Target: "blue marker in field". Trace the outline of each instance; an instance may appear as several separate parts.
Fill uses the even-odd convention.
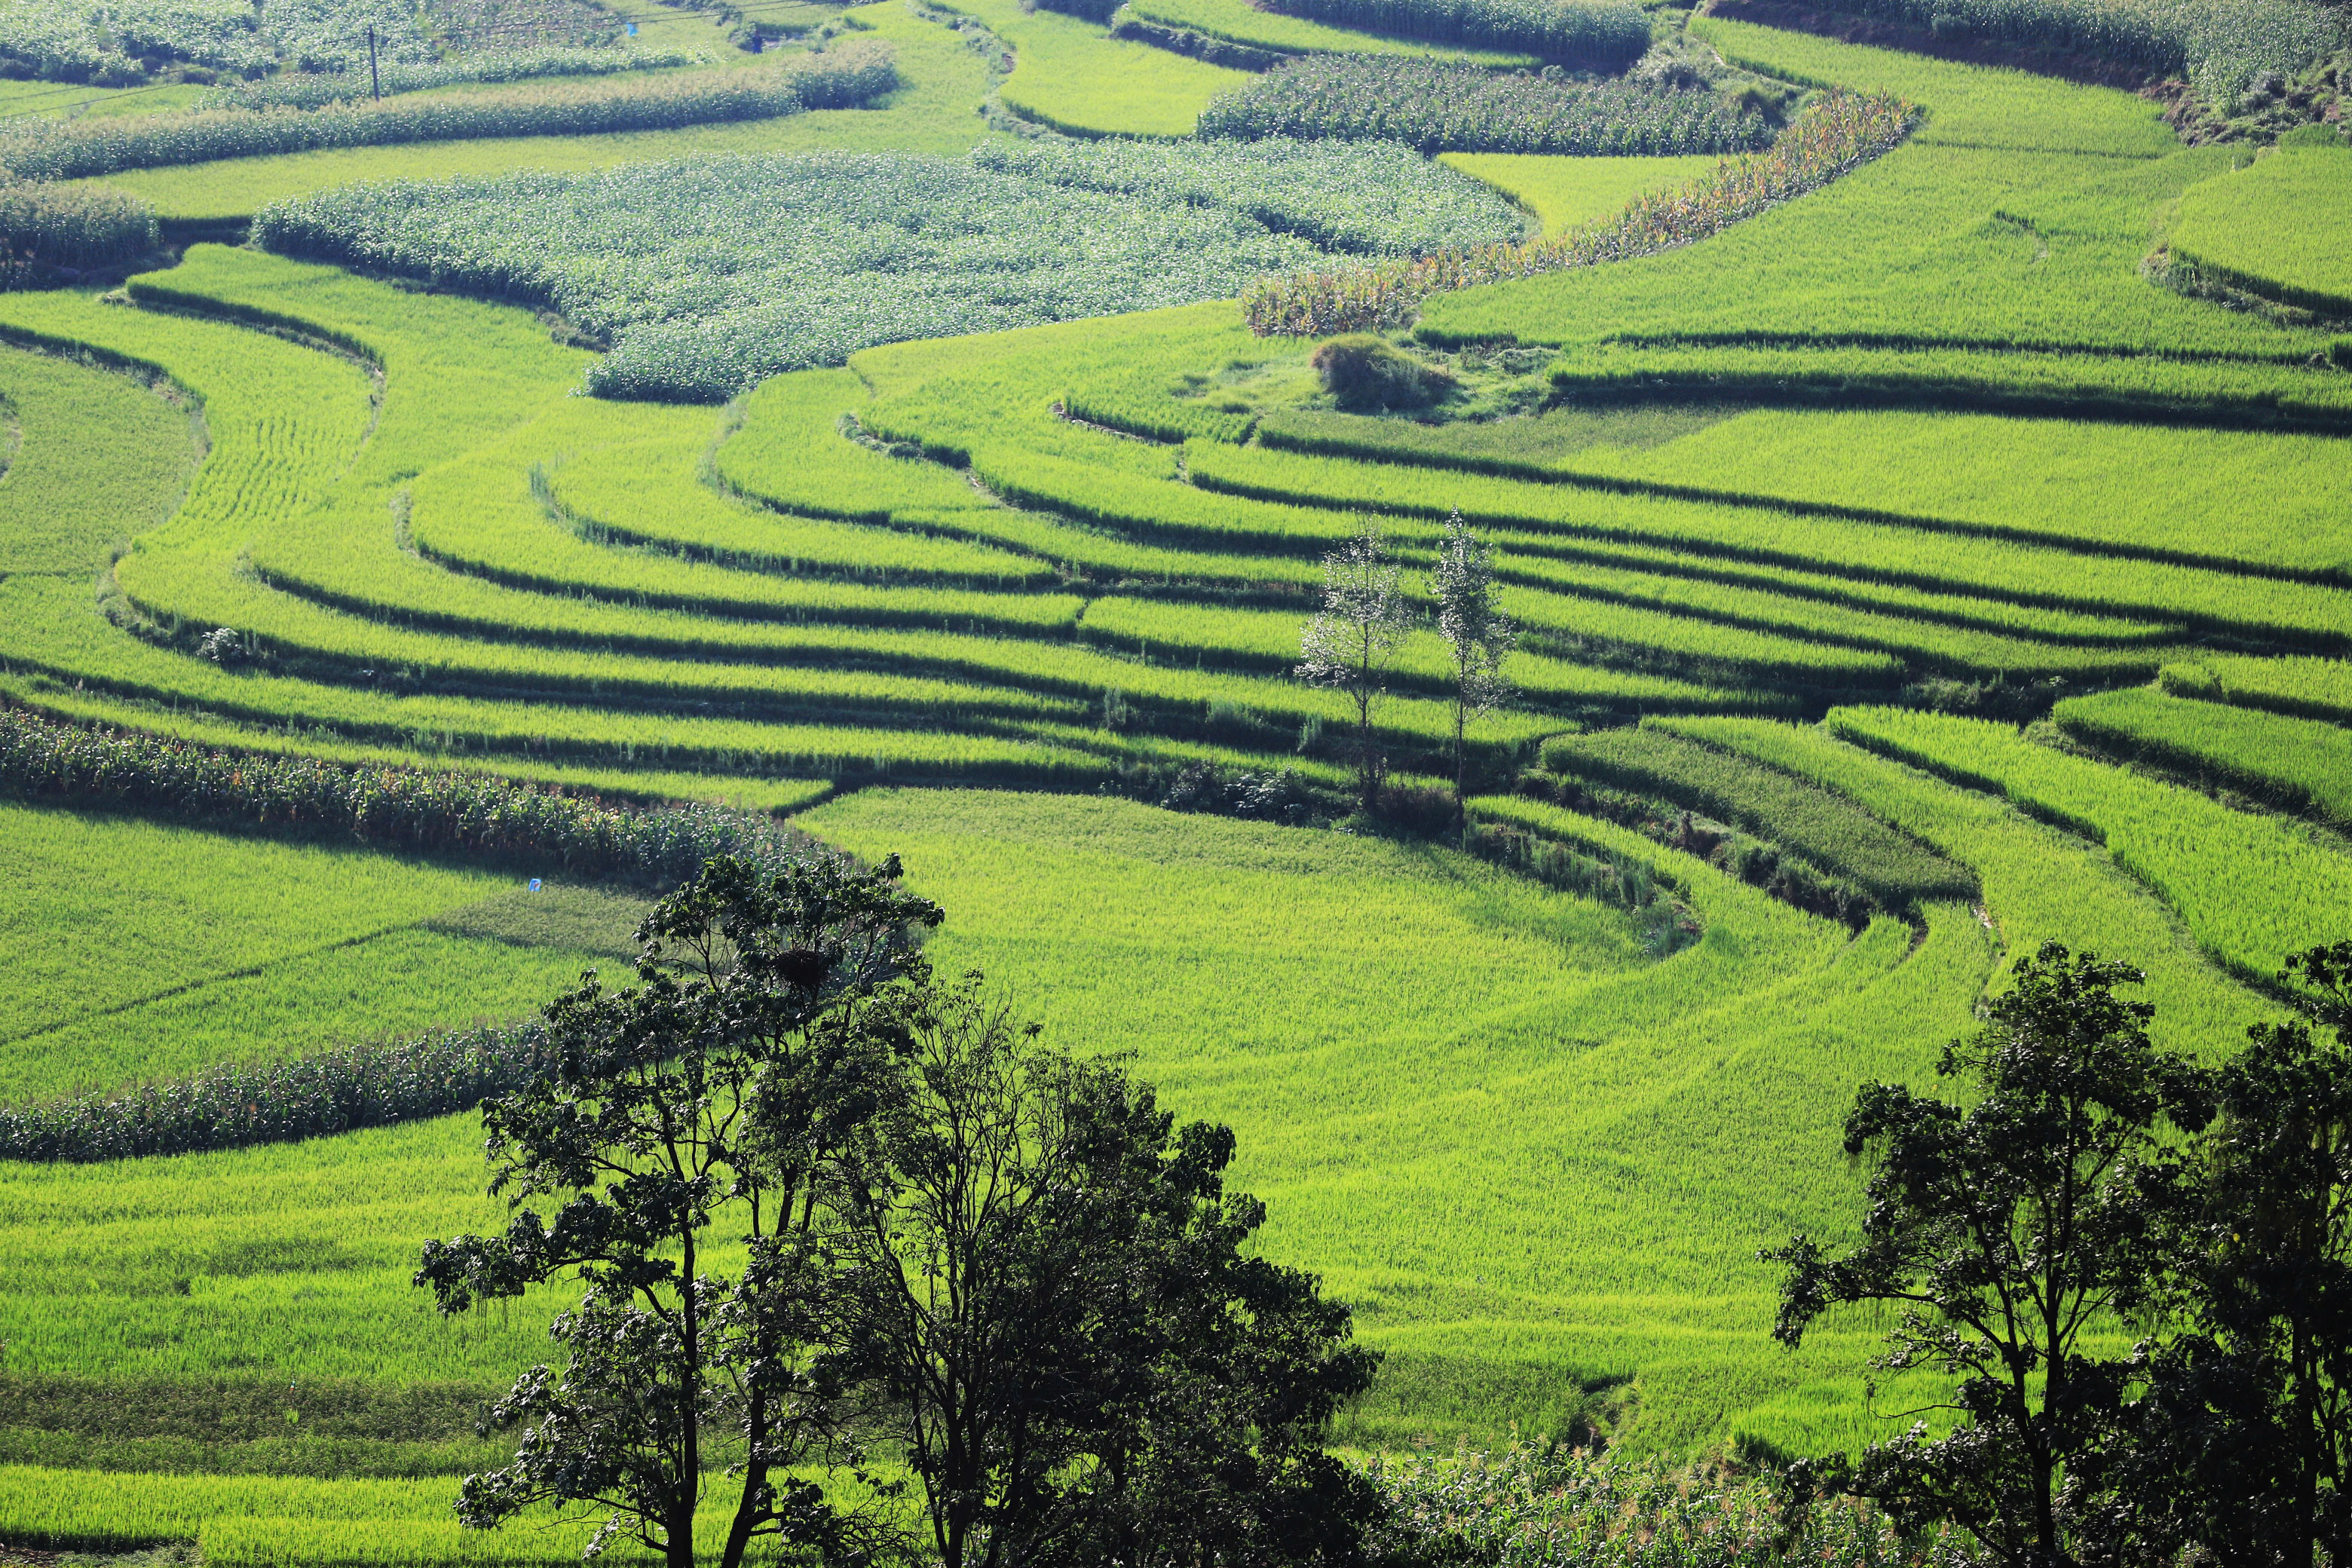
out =
[[[626,24],[628,37],[635,37],[638,33],[638,26],[636,22],[631,21]]]
[[[541,890],[541,879],[538,878],[533,878],[529,880],[528,886],[530,890],[535,893]]]

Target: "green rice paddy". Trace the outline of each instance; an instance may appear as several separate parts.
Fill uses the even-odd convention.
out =
[[[1772,1345],[1775,1277],[1758,1247],[1852,1226],[1860,1190],[1837,1142],[1857,1081],[1922,1079],[2011,958],[2052,938],[2142,966],[2162,1041],[2214,1056],[2277,1008],[2262,986],[2295,947],[2350,935],[2352,380],[2324,309],[2336,149],[2188,148],[2135,96],[1703,17],[1697,42],[1793,85],[1895,89],[1927,110],[1909,142],[1817,191],[1678,250],[1433,297],[1408,347],[1458,387],[1418,416],[1338,408],[1296,340],[1251,337],[1233,301],[881,348],[767,381],[724,408],[583,396],[597,350],[529,309],[209,244],[110,289],[0,292],[0,699],[55,716],[268,754],[460,769],[645,801],[732,801],[867,857],[893,853],[949,913],[933,957],[977,968],[1066,1046],[1128,1053],[1178,1112],[1231,1122],[1273,1256],[1320,1272],[1387,1368],[1337,1435],[1362,1449],[1567,1429],[1607,1392],[1620,1444],[1688,1457],[1759,1438],[1793,1453],[1851,1447],[1891,1428],[1862,1398],[1870,1324]],[[453,1476],[487,1462],[464,1410],[543,1352],[547,1304],[443,1322],[408,1282],[421,1237],[490,1222],[476,1121],[466,1115],[289,1144],[102,1166],[0,1167],[0,1541],[114,1546],[195,1539],[221,1563],[278,1562],[370,1524],[381,1563],[551,1562],[547,1542],[461,1538],[446,1522]],[[0,801],[0,1103],[24,1103],[523,1014],[624,947],[642,890],[519,888],[521,873],[168,820]],[[1469,728],[1477,821],[1648,868],[1670,924],[1522,878],[1427,838],[1243,820],[1150,804],[1205,769],[1281,776],[1344,812],[1349,709],[1288,675],[1328,549],[1377,515],[1420,614],[1437,534],[1456,508],[1486,534],[1522,632],[1513,701]],[[906,151],[950,155],[1029,130],[1176,139],[1243,75],[1005,0],[845,13],[896,49],[904,87],[878,108],[635,135],[385,148],[142,171],[114,182],[191,222],[358,180],[608,168],[705,152]],[[1531,768],[1728,824],[1876,900],[1854,927],[1802,912],[1701,857],[1513,789]],[[1447,156],[1559,233],[1678,184],[1712,161]],[[1408,784],[1452,777],[1442,648],[1423,626],[1402,651],[1379,732]],[[2169,286],[2158,250],[2292,310],[2237,310]],[[1255,42],[1313,50],[1332,28],[1253,14]],[[1236,16],[1187,0],[1150,15],[1209,32]]]

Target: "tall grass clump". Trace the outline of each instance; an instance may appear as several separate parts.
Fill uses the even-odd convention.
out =
[[[671,49],[625,53],[609,48],[552,47],[461,56],[432,62],[390,62],[380,65],[373,79],[360,70],[290,72],[254,81],[222,85],[205,94],[194,107],[205,110],[315,109],[336,103],[371,98],[377,89],[393,95],[470,83],[506,83],[552,78],[614,75],[714,63],[718,57],[707,51]]]
[[[1511,245],[1461,247],[1412,260],[1323,269],[1260,280],[1243,299],[1245,319],[1257,335],[1323,336],[1338,332],[1392,329],[1410,324],[1423,300],[1435,293],[1654,253],[1699,239],[1819,186],[1891,150],[1907,134],[1917,116],[1912,105],[1890,93],[1827,92],[1795,119],[1767,151],[1729,161],[1688,185],[1638,197],[1618,216],[1553,237]]]
[[[2341,13],[2308,0],[1826,0],[1830,9],[1933,30],[1938,37],[1956,42],[1985,41],[2099,58],[2156,76],[2183,77],[2210,97],[2228,101],[2262,75],[2289,75],[2345,45],[2348,28]]]
[[[159,241],[158,224],[148,203],[130,194],[93,184],[41,183],[0,177],[0,289],[37,280],[53,268],[88,269],[130,259],[153,249]]]
[[[174,1081],[146,1085],[123,1093],[83,1096],[30,1107],[0,1107],[0,1160],[65,1163],[173,1155],[299,1140],[470,1110],[487,1099],[521,1088],[553,1067],[558,1057],[541,1025],[530,1023],[430,1033],[412,1040],[331,1050],[317,1055],[260,1065],[222,1064]]]
[[[894,88],[898,80],[887,45],[864,41],[784,67],[764,66],[626,82],[545,84],[497,92],[332,103],[318,109],[209,110],[141,117],[69,121],[30,116],[0,129],[0,167],[27,179],[71,179],[131,169],[323,149],[460,139],[606,133],[788,115],[804,109],[854,107]]]
[[[337,763],[307,757],[222,752],[172,739],[54,722],[16,709],[0,710],[0,790],[30,799],[123,808],[183,819],[339,837],[386,848],[501,857],[525,856],[575,873],[618,875],[657,884],[683,880],[713,854],[772,858],[793,853],[793,836],[772,819],[697,805],[634,810],[485,775]]]
[[[1763,148],[1772,132],[1761,117],[1728,107],[1714,93],[1617,79],[1578,81],[1494,71],[1463,62],[1389,55],[1313,56],[1280,66],[1203,110],[1198,124],[1201,137],[1255,140],[1267,137],[1401,142],[1425,153],[1446,151],[1590,155],[1652,155],[1727,153]]]
[[[1613,72],[1631,64],[1645,52],[1652,39],[1646,12],[1626,0],[1277,0],[1267,8],[1345,27],[1476,47],[1523,52],[1564,64]]]

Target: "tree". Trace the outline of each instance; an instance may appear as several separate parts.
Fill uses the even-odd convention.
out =
[[[1340,550],[1324,555],[1323,607],[1302,629],[1302,658],[1295,673],[1309,683],[1342,690],[1354,701],[1356,712],[1359,808],[1371,810],[1385,771],[1372,737],[1372,714],[1385,693],[1384,678],[1411,627],[1411,610],[1400,589],[1400,568],[1390,557],[1377,519],[1361,518],[1357,534]]]
[[[2344,1044],[2352,1018],[2352,942],[2300,953],[2282,978],[2304,1016],[2252,1026],[2247,1048],[2213,1073],[2218,1118],[2193,1152],[2171,1266],[2150,1298],[2188,1326],[2172,1342],[2145,1352],[2148,1386],[2117,1464],[2125,1506],[2172,1526],[2171,1542],[2195,1542],[2220,1563],[2308,1568],[2323,1547],[2333,1563],[2352,1562],[2352,1059]],[[2323,1044],[2314,1026],[2336,1037]]]
[[[1466,728],[1469,721],[1489,711],[1511,693],[1511,683],[1502,675],[1502,664],[1516,644],[1516,632],[1497,604],[1491,547],[1476,536],[1456,508],[1449,517],[1430,585],[1438,608],[1438,631],[1451,651],[1454,667],[1454,753],[1456,777],[1455,804],[1466,825]]]
[[[2115,994],[2140,973],[2051,942],[2016,966],[2014,989],[1988,1005],[1982,1030],[1945,1048],[1937,1072],[1971,1077],[1977,1096],[1966,1108],[1889,1084],[1864,1085],[1845,1124],[1845,1150],[1872,1163],[1862,1242],[1838,1258],[1804,1235],[1762,1256],[1787,1265],[1776,1336],[1793,1349],[1811,1323],[1836,1305],[1899,1302],[1903,1312],[1874,1367],[1896,1373],[1927,1366],[1958,1381],[1948,1408],[1961,1418],[1948,1436],[1930,1438],[1923,1423],[1901,1438],[1867,1447],[1848,1483],[1908,1528],[1946,1521],[1969,1531],[1993,1562],[2021,1568],[2073,1563],[2084,1511],[2066,1489],[2069,1466],[2095,1457],[2116,1419],[2133,1371],[2126,1359],[2094,1357],[2082,1348],[2084,1331],[2139,1290],[2147,1271],[2160,1264],[2157,1240],[2168,1169],[2158,1132],[2163,1121],[2194,1131],[2210,1119],[2206,1079],[2189,1061],[2153,1047],[2145,1029],[2153,1009]]]
[[[850,1252],[848,1355],[924,1489],[934,1546],[946,1568],[1006,1564],[1276,1563],[1344,1558],[1375,1503],[1366,1483],[1320,1452],[1317,1436],[1339,1404],[1369,1382],[1372,1359],[1351,1346],[1347,1309],[1323,1300],[1313,1279],[1244,1253],[1265,1211],[1221,1184],[1234,1145],[1229,1130],[1195,1123],[1181,1128],[1116,1065],[1058,1054],[982,997],[977,974],[950,986],[919,982],[865,1005],[910,1045],[906,1097],[868,1129],[862,1160],[846,1163],[838,1207]]]
[[[584,1285],[583,1300],[550,1330],[568,1353],[560,1375],[543,1364],[524,1374],[491,1413],[496,1426],[528,1425],[510,1466],[466,1479],[457,1507],[466,1523],[488,1528],[531,1506],[586,1507],[608,1515],[596,1541],[625,1534],[684,1568],[695,1563],[694,1515],[714,1463],[731,1462],[740,1487],[719,1563],[736,1568],[751,1541],[768,1535],[830,1555],[856,1531],[814,1486],[785,1473],[809,1458],[854,1457],[841,1421],[846,1385],[831,1348],[835,1273],[817,1219],[820,1186],[838,1152],[889,1102],[898,1069],[889,1039],[864,1029],[859,1000],[918,967],[911,933],[939,922],[939,907],[899,889],[896,857],[870,873],[817,855],[771,868],[715,858],[692,883],[658,903],[638,930],[637,984],[607,994],[592,973],[544,1011],[560,1065],[537,1085],[484,1106],[488,1152],[514,1215],[504,1235],[426,1242],[416,1278],[447,1314],[569,1274]],[[719,1226],[749,1251],[735,1280],[705,1274],[701,1262]],[[524,1205],[541,1195],[561,1200],[552,1224]]]

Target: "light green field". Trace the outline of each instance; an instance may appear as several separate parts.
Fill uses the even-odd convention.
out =
[[[1251,75],[1108,36],[1107,29],[1058,12],[1021,7],[1015,0],[960,0],[949,8],[974,17],[1014,50],[1015,67],[1000,89],[1005,107],[1043,125],[1077,136],[1182,137],[1192,133],[1201,110],[1216,97],[1239,89]]]
[[[1440,153],[1439,161],[1505,192],[1537,216],[1547,237],[1615,215],[1633,197],[1677,184],[1716,166],[1718,160],[1709,156],[1642,157],[1574,157],[1540,154],[1455,153]]]
[[[1288,54],[1346,53],[1432,56],[1472,61],[1496,68],[1531,68],[1538,63],[1533,57],[1454,47],[1346,29],[1250,5],[1244,0],[1131,0],[1127,12],[1137,18],[1214,37]]]
[[[2220,175],[2189,187],[2181,196],[2168,237],[2175,257],[2259,295],[2337,316],[2352,315],[2352,149],[2337,146],[2284,145],[2243,171]]]
[[[104,564],[110,548],[164,521],[185,489],[196,454],[189,411],[125,377],[0,344],[0,398],[15,437],[0,472],[0,573],[89,573]]]
[[[136,820],[0,804],[0,869],[13,891],[0,920],[10,955],[0,996],[0,1100],[16,1103],[178,1076],[212,1062],[282,1057],[449,1024],[524,1015],[575,977],[585,954],[575,946],[550,950],[480,935],[412,930],[515,888],[525,873],[468,868],[336,847],[227,836]]]

